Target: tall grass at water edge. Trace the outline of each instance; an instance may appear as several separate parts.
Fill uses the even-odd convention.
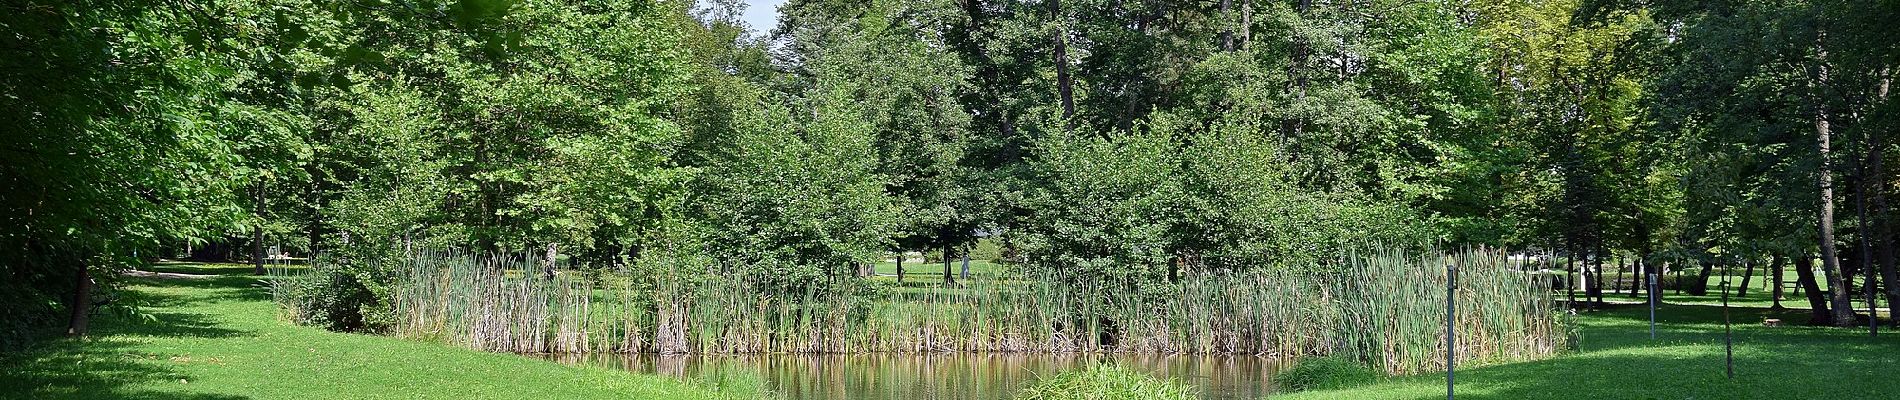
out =
[[[1501,254],[1467,251],[1423,256],[1388,254],[1352,258],[1322,273],[1277,271],[1191,274],[1155,293],[1129,289],[1125,282],[1086,281],[1070,285],[1028,274],[962,281],[959,287],[920,291],[877,291],[870,296],[834,290],[781,293],[743,279],[716,278],[645,280],[612,271],[560,269],[547,274],[544,259],[419,251],[396,264],[386,300],[393,320],[389,330],[399,336],[452,342],[483,350],[525,353],[653,352],[661,353],[1044,352],[1125,352],[1175,354],[1248,354],[1288,358],[1333,355],[1361,360],[1391,374],[1443,369],[1447,264],[1458,264],[1457,353],[1460,364],[1543,358],[1564,350],[1572,343],[1564,318],[1535,276],[1518,270]]]

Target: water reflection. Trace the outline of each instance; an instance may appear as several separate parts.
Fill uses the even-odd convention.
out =
[[[711,381],[726,379],[734,373],[755,373],[764,380],[764,385],[789,400],[839,399],[941,399],[972,400],[1006,399],[1038,379],[1091,363],[1113,362],[1160,377],[1174,378],[1197,387],[1203,399],[1260,399],[1271,392],[1270,376],[1280,364],[1272,359],[1248,356],[1071,355],[1031,354],[881,354],[825,355],[799,354],[678,356],[596,354],[549,356],[559,361],[613,367],[636,372]]]

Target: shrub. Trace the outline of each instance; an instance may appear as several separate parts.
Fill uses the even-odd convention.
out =
[[[1002,260],[1002,250],[997,238],[991,237],[986,237],[976,241],[970,252],[971,259],[976,260],[981,260],[998,261]]]
[[[378,307],[377,298],[360,277],[341,268],[322,266],[314,266],[305,273],[280,277],[273,282],[273,294],[277,303],[283,307],[293,321],[302,325],[319,327],[335,331],[354,331],[373,330],[382,324],[373,322],[384,319],[370,316]]]
[[[1195,394],[1191,388],[1173,379],[1160,379],[1112,365],[1098,365],[1085,368],[1064,372],[1025,389],[1015,397],[1019,400],[1061,400],[1072,399],[1105,400],[1128,399],[1194,399]]]
[[[1290,368],[1274,374],[1273,381],[1280,390],[1288,392],[1334,389],[1370,383],[1378,379],[1379,375],[1364,364],[1342,357],[1333,356],[1306,359],[1298,362]]]

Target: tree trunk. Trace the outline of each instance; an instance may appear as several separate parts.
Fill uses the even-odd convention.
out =
[[[75,289],[69,307],[70,316],[68,329],[66,335],[70,337],[82,337],[86,335],[88,330],[90,311],[92,304],[91,293],[94,282],[90,276],[89,269],[84,263],[76,263],[78,267],[75,283]]]
[[[904,270],[903,263],[905,256],[903,251],[899,249],[895,260],[897,283],[900,285],[904,283]]]
[[[1633,286],[1625,282],[1626,272],[1628,271],[1627,264],[1628,260],[1618,260],[1613,264],[1617,271],[1617,275],[1611,287],[1613,292],[1619,293],[1625,290],[1629,290],[1629,292],[1633,297],[1634,293]]]
[[[1591,307],[1592,311],[1598,309],[1602,306],[1603,298],[1603,284],[1602,286],[1604,253],[1601,242],[1599,242],[1592,258],[1592,265],[1585,267],[1594,270],[1588,277],[1588,293],[1590,297]]]
[[[264,264],[263,232],[262,227],[264,219],[263,211],[264,207],[264,184],[260,177],[254,186],[253,206],[255,219],[252,231],[252,261],[254,268],[254,275],[266,275]]]
[[[1072,130],[1074,126],[1075,105],[1073,98],[1072,78],[1069,71],[1066,38],[1066,19],[1062,13],[1060,0],[1049,0],[1048,5],[1051,20],[1056,24],[1054,35],[1054,48],[1052,56],[1057,79],[1058,89],[1062,110],[1065,130]]]
[[[1883,163],[1884,159],[1886,135],[1874,134],[1870,153],[1871,175],[1875,183],[1873,192],[1870,196],[1873,203],[1873,215],[1872,222],[1874,241],[1875,261],[1880,271],[1881,281],[1886,283],[1885,289],[1890,315],[1896,304],[1900,304],[1900,285],[1895,284],[1900,281],[1900,272],[1896,272],[1896,264],[1889,210],[1886,200],[1886,192],[1884,182],[1887,182]],[[1876,91],[1876,98],[1882,101],[1886,100],[1891,84],[1891,69],[1883,71],[1883,77]],[[1900,326],[1900,318],[1892,318],[1895,324]]]
[[[1569,250],[1566,255],[1566,273],[1565,282],[1567,299],[1566,306],[1572,310],[1576,310],[1575,302],[1576,298],[1575,293],[1578,282],[1576,267],[1577,262],[1576,257],[1577,253],[1575,249],[1574,242],[1567,240],[1571,245],[1567,246]]]
[[[1679,281],[1677,286],[1689,286],[1687,289],[1691,295],[1695,295],[1699,296],[1707,294],[1707,281],[1711,274],[1713,266],[1713,262],[1705,259],[1699,261],[1701,268],[1694,281],[1691,285],[1685,285]]]
[[[1167,262],[1168,267],[1167,282],[1171,284],[1178,283],[1180,275],[1181,264],[1184,262],[1184,258],[1177,254],[1169,259]]]
[[[1813,271],[1814,261],[1812,257],[1804,254],[1796,264],[1798,280],[1802,290],[1806,292],[1806,297],[1813,313],[1809,324],[1816,325],[1824,325],[1831,322],[1832,316],[1828,308],[1828,301],[1820,289]]]
[[[1865,276],[1865,285],[1869,288],[1876,283],[1873,261],[1873,253],[1870,237],[1872,223],[1869,218],[1867,199],[1869,182],[1868,169],[1865,162],[1858,162],[1854,168],[1855,176],[1853,181],[1856,225],[1856,256],[1854,262],[1858,273]],[[1846,282],[1853,283],[1853,273],[1844,273]],[[1867,291],[1867,300],[1871,308],[1873,291]]]
[[[1242,0],[1241,9],[1241,37],[1240,42],[1237,48],[1243,48],[1252,41],[1252,16],[1251,8],[1252,0]]]
[[[1676,267],[1675,272],[1676,279],[1674,286],[1676,294],[1680,295],[1683,291],[1684,283],[1681,277],[1681,269]],[[1669,263],[1665,262],[1664,267],[1664,273],[1670,272]]]
[[[945,245],[943,249],[942,261],[943,267],[943,284],[946,286],[952,286],[956,284],[955,280],[952,274],[952,264],[951,259],[952,249],[950,245]]]
[[[323,220],[322,213],[322,202],[320,185],[313,173],[312,182],[305,189],[305,202],[308,219],[305,223],[305,233],[308,247],[305,256],[308,262],[315,262],[319,254]]]
[[[1752,258],[1744,258],[1743,262],[1745,266],[1745,272],[1737,292],[1738,297],[1746,296],[1746,293],[1749,287],[1755,266]]]
[[[545,279],[551,280],[555,278],[556,260],[558,256],[558,244],[550,243],[545,246],[545,257],[543,261],[543,268]],[[827,266],[826,270],[834,270],[836,266]]]
[[[1219,5],[1219,13],[1223,27],[1220,35],[1221,49],[1225,52],[1231,52],[1235,50],[1235,46],[1233,30],[1231,26],[1233,19],[1230,13],[1232,0],[1220,0]]]
[[[1816,128],[1819,138],[1820,167],[1818,172],[1820,191],[1820,204],[1818,213],[1819,245],[1821,252],[1822,271],[1829,283],[1829,297],[1833,312],[1833,321],[1836,326],[1847,327],[1852,325],[1851,293],[1844,289],[1848,286],[1841,266],[1834,233],[1834,202],[1829,155],[1829,125],[1824,111],[1816,121]]]
[[[1819,160],[1817,174],[1820,202],[1817,213],[1822,269],[1828,280],[1833,311],[1833,323],[1841,328],[1853,325],[1850,293],[1842,289],[1847,286],[1842,273],[1835,242],[1834,225],[1834,200],[1832,175],[1829,114],[1820,93],[1814,93],[1812,100],[1815,108],[1815,128],[1817,136],[1817,152]],[[1817,92],[1828,84],[1829,72],[1826,63],[1827,52],[1821,42],[1823,35],[1817,37],[1817,53],[1814,66],[1815,82],[1810,89]]]
[[[1307,96],[1308,80],[1303,70],[1307,66],[1310,55],[1309,43],[1304,39],[1305,33],[1296,30],[1293,36],[1293,46],[1288,66],[1288,76],[1292,78],[1289,82],[1289,88],[1297,102],[1302,100]],[[1297,115],[1285,120],[1282,129],[1290,141],[1297,141],[1303,135],[1304,125],[1303,118]],[[1304,19],[1308,16],[1311,5],[1311,0],[1297,0],[1295,12],[1304,25]]]

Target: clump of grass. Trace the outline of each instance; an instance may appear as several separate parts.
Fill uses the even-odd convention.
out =
[[[1311,358],[1299,361],[1291,367],[1275,374],[1272,380],[1279,390],[1286,392],[1335,389],[1360,385],[1377,381],[1381,376],[1363,363],[1337,356]]]
[[[1104,364],[1064,372],[1022,390],[1015,398],[1019,400],[1184,400],[1195,398],[1195,393],[1190,387],[1176,380],[1157,378],[1116,366]]]

